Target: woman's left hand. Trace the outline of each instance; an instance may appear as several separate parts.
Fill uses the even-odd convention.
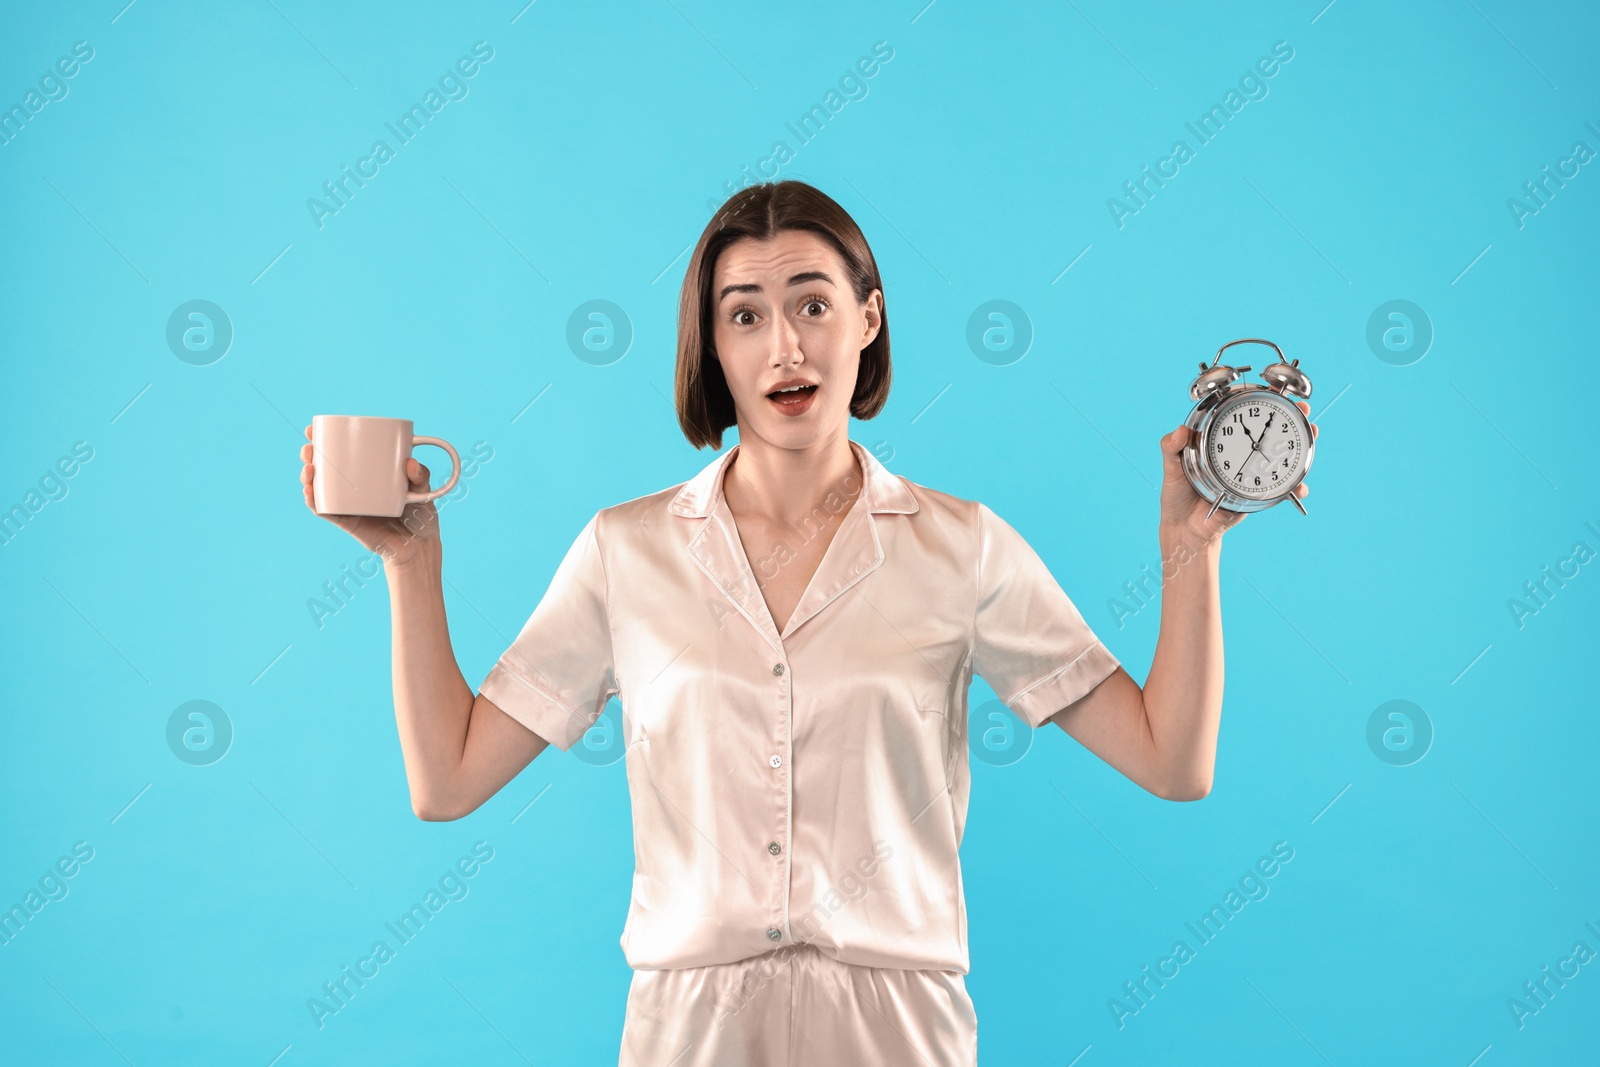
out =
[[[1219,506],[1209,519],[1205,518],[1212,505],[1194,490],[1183,471],[1181,455],[1183,448],[1195,439],[1196,431],[1181,425],[1161,439],[1160,446],[1164,456],[1164,478],[1161,493],[1161,527],[1163,540],[1169,536],[1180,537],[1188,530],[1201,532],[1206,540],[1218,536],[1246,517],[1246,513],[1233,512]],[[1303,499],[1310,491],[1303,481],[1292,490],[1295,496]],[[1297,400],[1296,405],[1309,417],[1309,404]],[[1313,443],[1318,431],[1317,425],[1311,423]]]

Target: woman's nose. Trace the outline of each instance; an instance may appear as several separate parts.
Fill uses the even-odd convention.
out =
[[[799,334],[793,324],[781,319],[779,324],[773,332],[775,348],[772,359],[773,365],[782,365],[801,362],[804,358],[799,348]]]

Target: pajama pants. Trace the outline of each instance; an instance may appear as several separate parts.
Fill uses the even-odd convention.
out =
[[[951,971],[873,968],[839,963],[807,943],[729,964],[693,968],[635,971],[628,995],[619,1067],[838,1067],[863,1063],[880,1067],[976,1067],[976,1016],[961,973]]]

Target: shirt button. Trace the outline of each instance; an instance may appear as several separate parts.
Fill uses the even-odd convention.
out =
[[[769,758],[770,765],[774,768],[779,768],[782,764],[782,757],[775,754]]]
[[[781,939],[781,932],[775,928],[769,928],[767,931],[767,935],[770,940],[776,941]]]
[[[767,847],[770,854],[776,856],[781,853],[781,845],[775,841],[771,841]]]
[[[784,674],[785,668],[781,662],[774,664],[772,671],[775,676],[780,676]]]

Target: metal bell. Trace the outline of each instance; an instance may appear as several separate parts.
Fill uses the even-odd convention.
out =
[[[1236,381],[1246,372],[1253,369],[1249,366],[1235,367],[1218,363],[1210,365],[1202,362],[1198,365],[1202,373],[1190,384],[1189,393],[1192,400],[1199,402],[1226,388]]]
[[[1289,363],[1277,362],[1262,369],[1261,376],[1269,387],[1281,394],[1289,394],[1308,400],[1312,394],[1312,384],[1308,376],[1298,368],[1298,358]]]

